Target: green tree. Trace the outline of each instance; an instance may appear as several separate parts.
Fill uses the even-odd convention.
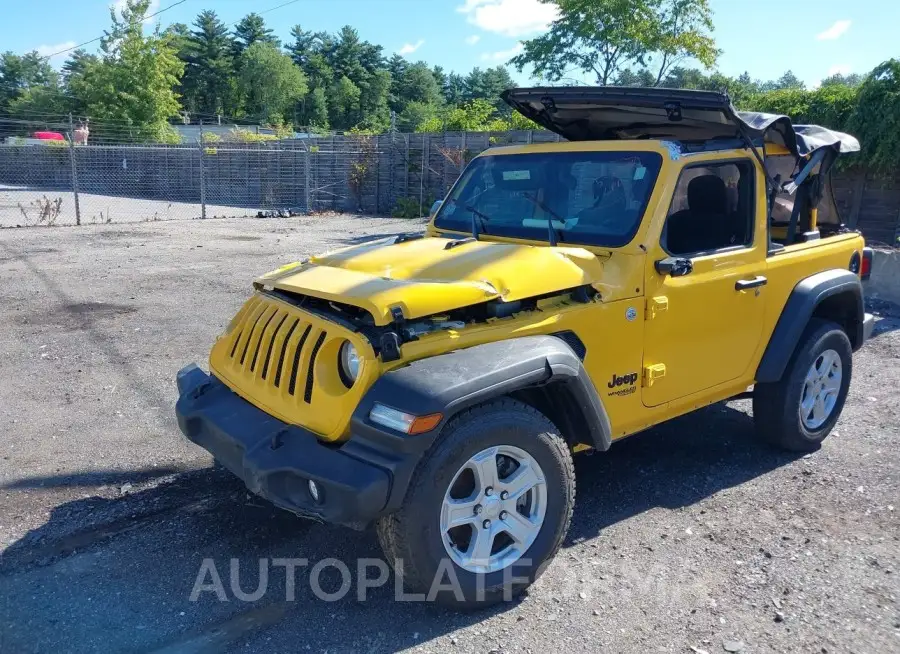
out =
[[[149,0],[128,0],[120,18],[111,8],[112,27],[101,41],[101,53],[98,61],[87,65],[81,78],[73,82],[73,90],[85,103],[87,112],[91,118],[103,121],[114,121],[129,129],[135,138],[151,140],[176,140],[177,136],[167,121],[177,115],[181,107],[175,89],[183,72],[183,64],[176,55],[171,36],[160,32],[158,28],[149,36],[145,36],[143,22],[148,10]]]
[[[240,61],[239,86],[245,101],[245,109],[248,115],[274,125],[282,125],[287,115],[292,117],[294,106],[307,92],[306,79],[301,69],[295,65],[290,57],[273,44],[265,41],[258,41],[251,44],[243,53]]]
[[[804,83],[790,70],[787,70],[775,83],[775,90],[794,89],[804,89],[805,87]]]
[[[248,48],[255,43],[260,42],[272,45],[277,48],[280,47],[280,40],[275,36],[273,31],[266,26],[264,18],[260,15],[256,13],[250,13],[243,18],[235,25],[232,45],[234,57],[238,57]]]
[[[401,83],[409,66],[409,62],[405,58],[398,54],[394,54],[388,61],[386,65],[391,77],[391,84],[389,94],[389,102],[390,108],[398,113],[402,111],[406,102],[401,95]]]
[[[712,28],[711,15],[707,0],[541,0],[558,6],[559,15],[546,34],[524,42],[524,51],[510,61],[520,71],[531,65],[535,75],[557,82],[574,68],[593,75],[599,84],[609,85],[624,69],[654,65],[658,84],[676,63],[686,58],[695,58],[707,67],[713,64],[718,53],[709,32]]]
[[[857,73],[853,73],[846,75],[840,73],[836,73],[821,80],[821,86],[843,86],[856,87],[862,84],[865,77]]]
[[[892,59],[876,67],[865,79],[858,89],[857,108],[849,123],[850,131],[859,137],[864,155],[878,168],[885,171],[895,171],[900,164],[900,60]]]
[[[8,109],[12,102],[30,90],[37,89],[47,92],[57,88],[59,83],[59,76],[49,63],[35,51],[20,56],[8,51],[0,55],[0,109]]]
[[[84,49],[77,49],[70,53],[68,57],[61,67],[64,84],[68,85],[73,78],[77,78],[83,76],[87,68],[91,65],[97,63],[98,59],[96,55],[87,53]]]
[[[456,73],[451,73],[446,76],[445,82],[442,88],[442,92],[445,102],[450,105],[455,105],[464,101],[466,94],[466,86],[465,77]]]
[[[695,59],[708,68],[714,64],[719,54],[714,40],[710,35],[713,29],[712,13],[707,0],[657,0],[650,3],[654,16],[651,26],[652,35],[647,44],[649,55],[649,66],[656,70],[655,86],[659,85],[673,67],[689,58]]]
[[[214,11],[207,10],[200,13],[194,21],[195,30],[191,31],[187,39],[183,85],[184,91],[184,103],[189,110],[207,115],[230,114],[239,112],[236,89],[234,81],[235,67],[230,39],[227,26],[220,20]]]
[[[496,109],[492,101],[478,97],[448,111],[444,119],[444,129],[448,131],[484,131],[490,128],[490,124],[497,116]]]
[[[442,131],[443,121],[439,115],[438,107],[435,104],[417,101],[410,101],[403,109],[398,116],[397,124],[400,131],[405,132],[425,131],[430,132],[437,132]]]
[[[360,112],[360,104],[361,92],[358,86],[347,77],[343,76],[333,84],[330,90],[328,101],[329,119],[333,129],[344,130],[349,129],[358,123],[361,117]]]
[[[88,53],[81,48],[71,52],[61,68],[62,87],[69,105],[69,111],[77,115],[85,115],[87,111],[86,103],[77,95],[76,90],[83,81],[86,71],[92,66],[98,63],[99,59],[96,55]]]
[[[390,123],[390,110],[388,101],[391,82],[390,73],[385,70],[377,70],[360,83],[361,96],[360,101],[360,107],[363,115],[361,120],[354,126],[364,131],[377,132],[387,131]]]
[[[301,118],[303,124],[319,130],[329,130],[329,125],[328,103],[326,95],[326,91],[324,87],[317,87],[307,94],[302,111]]]
[[[420,61],[405,67],[394,85],[393,109],[401,109],[411,102],[423,103],[438,106],[442,104],[443,97],[439,86],[432,71],[425,62]]]
[[[465,79],[464,85],[464,99],[469,101],[479,99],[490,101],[501,115],[508,116],[511,110],[509,106],[501,100],[500,95],[504,90],[516,87],[515,83],[505,66],[498,66],[482,70],[477,67],[472,70]]]

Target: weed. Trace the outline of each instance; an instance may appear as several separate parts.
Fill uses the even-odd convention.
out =
[[[38,226],[54,226],[60,214],[63,197],[58,197],[52,200],[45,195],[31,202],[27,206],[18,202],[18,207],[23,215],[27,224]]]

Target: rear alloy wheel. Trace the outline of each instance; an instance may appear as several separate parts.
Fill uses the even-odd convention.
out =
[[[378,538],[388,561],[402,580],[404,590],[456,608],[475,608],[514,598],[534,582],[561,546],[571,520],[575,490],[574,467],[568,448],[555,426],[535,408],[507,397],[471,408],[452,418],[417,467],[400,510],[379,520],[377,527]]]
[[[758,436],[779,447],[793,451],[811,451],[817,449],[830,432],[839,417],[849,390],[852,372],[852,347],[846,334],[837,323],[813,318],[806,329],[779,382],[757,384],[754,390],[753,410]]]
[[[810,367],[805,378],[799,407],[800,417],[805,427],[810,430],[815,430],[821,427],[833,413],[841,389],[842,373],[842,365],[840,356],[835,350],[827,349],[818,356]]]

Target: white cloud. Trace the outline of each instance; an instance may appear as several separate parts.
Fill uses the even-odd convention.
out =
[[[41,57],[49,57],[49,56],[64,50],[68,50],[75,47],[76,43],[75,41],[68,41],[56,44],[44,44],[34,48]],[[54,57],[50,57],[50,61],[53,63],[64,60],[68,53],[59,54]]]
[[[838,20],[827,29],[816,36],[816,40],[835,40],[847,32],[851,25],[851,20]]]
[[[407,55],[412,53],[418,50],[425,42],[424,40],[420,39],[415,44],[407,43],[402,46],[397,52],[397,54],[402,55]]]
[[[465,0],[464,4],[457,7],[457,11],[466,15],[468,22],[484,30],[511,37],[518,37],[546,30],[559,15],[557,5],[544,3],[539,0]]]
[[[473,45],[477,44],[480,40],[480,35],[475,34],[465,38],[465,43],[469,45]]]
[[[524,50],[522,43],[518,43],[508,50],[499,51],[488,53],[484,53],[480,56],[482,61],[504,62],[515,56]]]
[[[839,64],[831,67],[828,71],[827,77],[830,77],[839,74],[845,76],[849,75],[852,71],[851,66],[846,64]]]

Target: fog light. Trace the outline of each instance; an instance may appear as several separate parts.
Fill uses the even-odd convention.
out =
[[[310,495],[316,504],[321,503],[321,491],[318,483],[312,480],[308,480],[308,487]]]

